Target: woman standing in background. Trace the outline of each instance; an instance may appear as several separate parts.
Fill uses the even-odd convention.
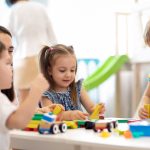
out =
[[[39,72],[38,63],[38,54],[40,50],[43,45],[47,44],[51,45],[56,44],[56,40],[50,20],[44,6],[39,3],[27,0],[6,0],[6,3],[10,6],[12,6],[9,21],[9,28],[16,42],[16,48],[14,52],[14,59],[13,63],[14,67],[14,83],[15,87],[18,91],[19,100],[25,99],[28,94],[30,88],[30,84],[32,80],[36,77]]]

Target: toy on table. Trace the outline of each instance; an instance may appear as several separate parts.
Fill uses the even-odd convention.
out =
[[[150,136],[150,120],[148,119],[144,120],[143,120],[132,123],[129,124],[129,129],[132,133],[133,137],[137,138],[135,137],[146,136]]]
[[[117,127],[117,120],[113,119],[108,119],[106,118],[102,120],[101,119],[97,120],[91,120],[85,121],[85,129],[92,129],[96,132],[100,132],[106,129],[107,129],[108,132],[113,132],[111,131]]]
[[[63,122],[59,121],[55,121],[57,120],[57,115],[55,115],[52,113],[48,113],[44,114],[42,119],[38,127],[38,132],[41,134],[56,134],[60,132],[64,133],[64,131],[65,133],[67,129],[67,125]]]
[[[78,125],[76,121],[63,121],[67,126],[68,129],[74,129],[78,128]]]
[[[106,129],[107,129],[108,132],[112,132],[112,129],[114,129],[114,125],[113,121],[109,120],[105,120],[107,119],[103,120],[98,120],[94,123],[93,130],[96,132],[100,132]]]
[[[67,127],[66,123],[65,123],[61,121],[59,121],[59,115],[62,111],[62,108],[58,105],[54,108],[53,112],[51,112],[44,114],[42,119],[38,127],[38,132],[41,134],[56,134],[60,132],[62,132],[62,133],[66,132],[67,128]]]
[[[43,114],[35,113],[37,114],[33,114],[35,115],[33,116],[31,121],[28,123],[27,127],[22,130],[29,131],[38,131],[38,126],[41,121],[42,117],[43,119]]]
[[[150,118],[150,104],[144,104],[144,108],[147,110],[148,114],[148,118]]]
[[[100,134],[101,137],[106,138],[110,137],[111,134],[107,131],[105,130],[103,130]]]
[[[53,111],[53,114],[57,115],[61,113],[62,112],[62,108],[58,105],[56,105]]]
[[[102,104],[97,104],[93,112],[90,116],[89,118],[90,120],[94,119],[98,119],[96,120],[100,119],[104,119],[104,117],[102,116],[100,116],[101,108],[102,110]]]
[[[28,131],[37,131],[42,134],[51,134],[49,133],[55,134],[59,132],[66,132],[67,128],[67,125],[64,123],[59,121],[59,113],[63,112],[62,111],[61,107],[58,105],[56,105],[56,106],[53,111],[54,112],[51,112],[43,114],[35,113],[33,117],[32,118],[32,119],[28,124],[26,128],[23,130]]]
[[[123,135],[124,137],[128,139],[132,138],[132,134],[131,131],[128,130],[124,132]]]

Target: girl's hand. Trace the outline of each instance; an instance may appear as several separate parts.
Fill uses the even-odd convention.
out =
[[[143,108],[140,108],[138,112],[140,119],[147,119],[148,117],[148,112],[144,109],[146,108],[141,107]]]
[[[53,112],[53,110],[54,110],[56,106],[58,106],[62,109],[60,110],[63,111],[65,110],[63,106],[60,104],[52,104],[41,108],[37,108],[36,113],[44,113]]]
[[[99,112],[100,111],[99,115],[100,114],[101,115],[102,113],[103,115],[106,109],[105,108],[105,104],[104,103],[100,103],[96,105],[92,108],[92,113],[94,111],[97,105],[101,105]]]
[[[103,115],[106,110],[105,105],[104,103],[100,103],[101,107],[100,114],[101,115],[102,113]]]
[[[70,119],[73,120],[84,120],[88,118],[86,117],[90,115],[87,113],[85,113],[81,111],[77,110],[74,110],[70,112]]]

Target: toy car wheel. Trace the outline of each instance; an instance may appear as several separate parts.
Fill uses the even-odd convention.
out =
[[[59,125],[59,129],[62,133],[66,132],[67,128],[67,125],[63,123]]]
[[[96,132],[101,132],[101,129],[96,129],[94,125],[93,130]]]
[[[50,133],[55,134],[57,134],[59,131],[58,125],[56,124],[52,124],[50,128]]]
[[[49,134],[49,130],[46,129],[41,127],[42,126],[38,125],[38,129],[37,127],[39,133],[42,134]]]
[[[90,121],[86,121],[85,124],[85,129],[93,129],[95,123]]]
[[[42,134],[43,134],[43,133],[40,128],[40,125],[38,125],[38,129],[37,127],[39,133]]]
[[[117,128],[118,125],[116,121],[113,122],[113,127],[114,129]]]
[[[113,127],[112,123],[108,123],[107,126],[108,131],[111,132],[112,132]]]

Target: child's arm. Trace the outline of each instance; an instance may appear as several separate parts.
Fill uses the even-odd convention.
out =
[[[63,112],[59,114],[59,119],[62,120],[83,120],[87,119],[87,116],[90,116],[88,114],[78,110],[72,110],[68,111],[63,111]]]
[[[95,105],[90,98],[87,92],[83,87],[81,90],[81,102],[84,107],[87,111],[87,112],[91,114]]]
[[[83,88],[81,90],[81,101],[83,105],[87,111],[87,112],[91,114],[94,110],[95,106],[95,105],[92,101],[88,95],[87,91]],[[100,114],[104,113],[105,109],[105,107],[103,103],[102,104],[102,108],[100,113],[102,113]]]
[[[44,96],[43,95],[41,101],[42,107],[48,106],[52,104],[54,103],[51,101],[52,100]]]
[[[78,120],[76,119],[81,120],[85,120],[87,118],[88,114],[86,113],[81,112],[83,111],[75,110],[72,110],[68,111],[63,111],[63,112],[59,114],[59,119],[62,120]],[[42,97],[42,106],[47,107],[48,105],[52,105],[53,104],[51,100],[46,97]]]
[[[141,119],[146,119],[148,116],[148,114],[144,107],[144,104],[150,104],[150,83],[148,82],[147,86],[144,93],[143,97],[142,97],[140,105],[138,109],[138,114]]]
[[[47,81],[45,79],[41,73],[32,83],[31,88],[29,94],[26,99],[22,102],[16,111],[11,114],[7,120],[6,125],[7,127],[11,129],[12,128],[24,128],[30,120],[34,113],[40,99],[42,94],[48,87],[49,86]]]

